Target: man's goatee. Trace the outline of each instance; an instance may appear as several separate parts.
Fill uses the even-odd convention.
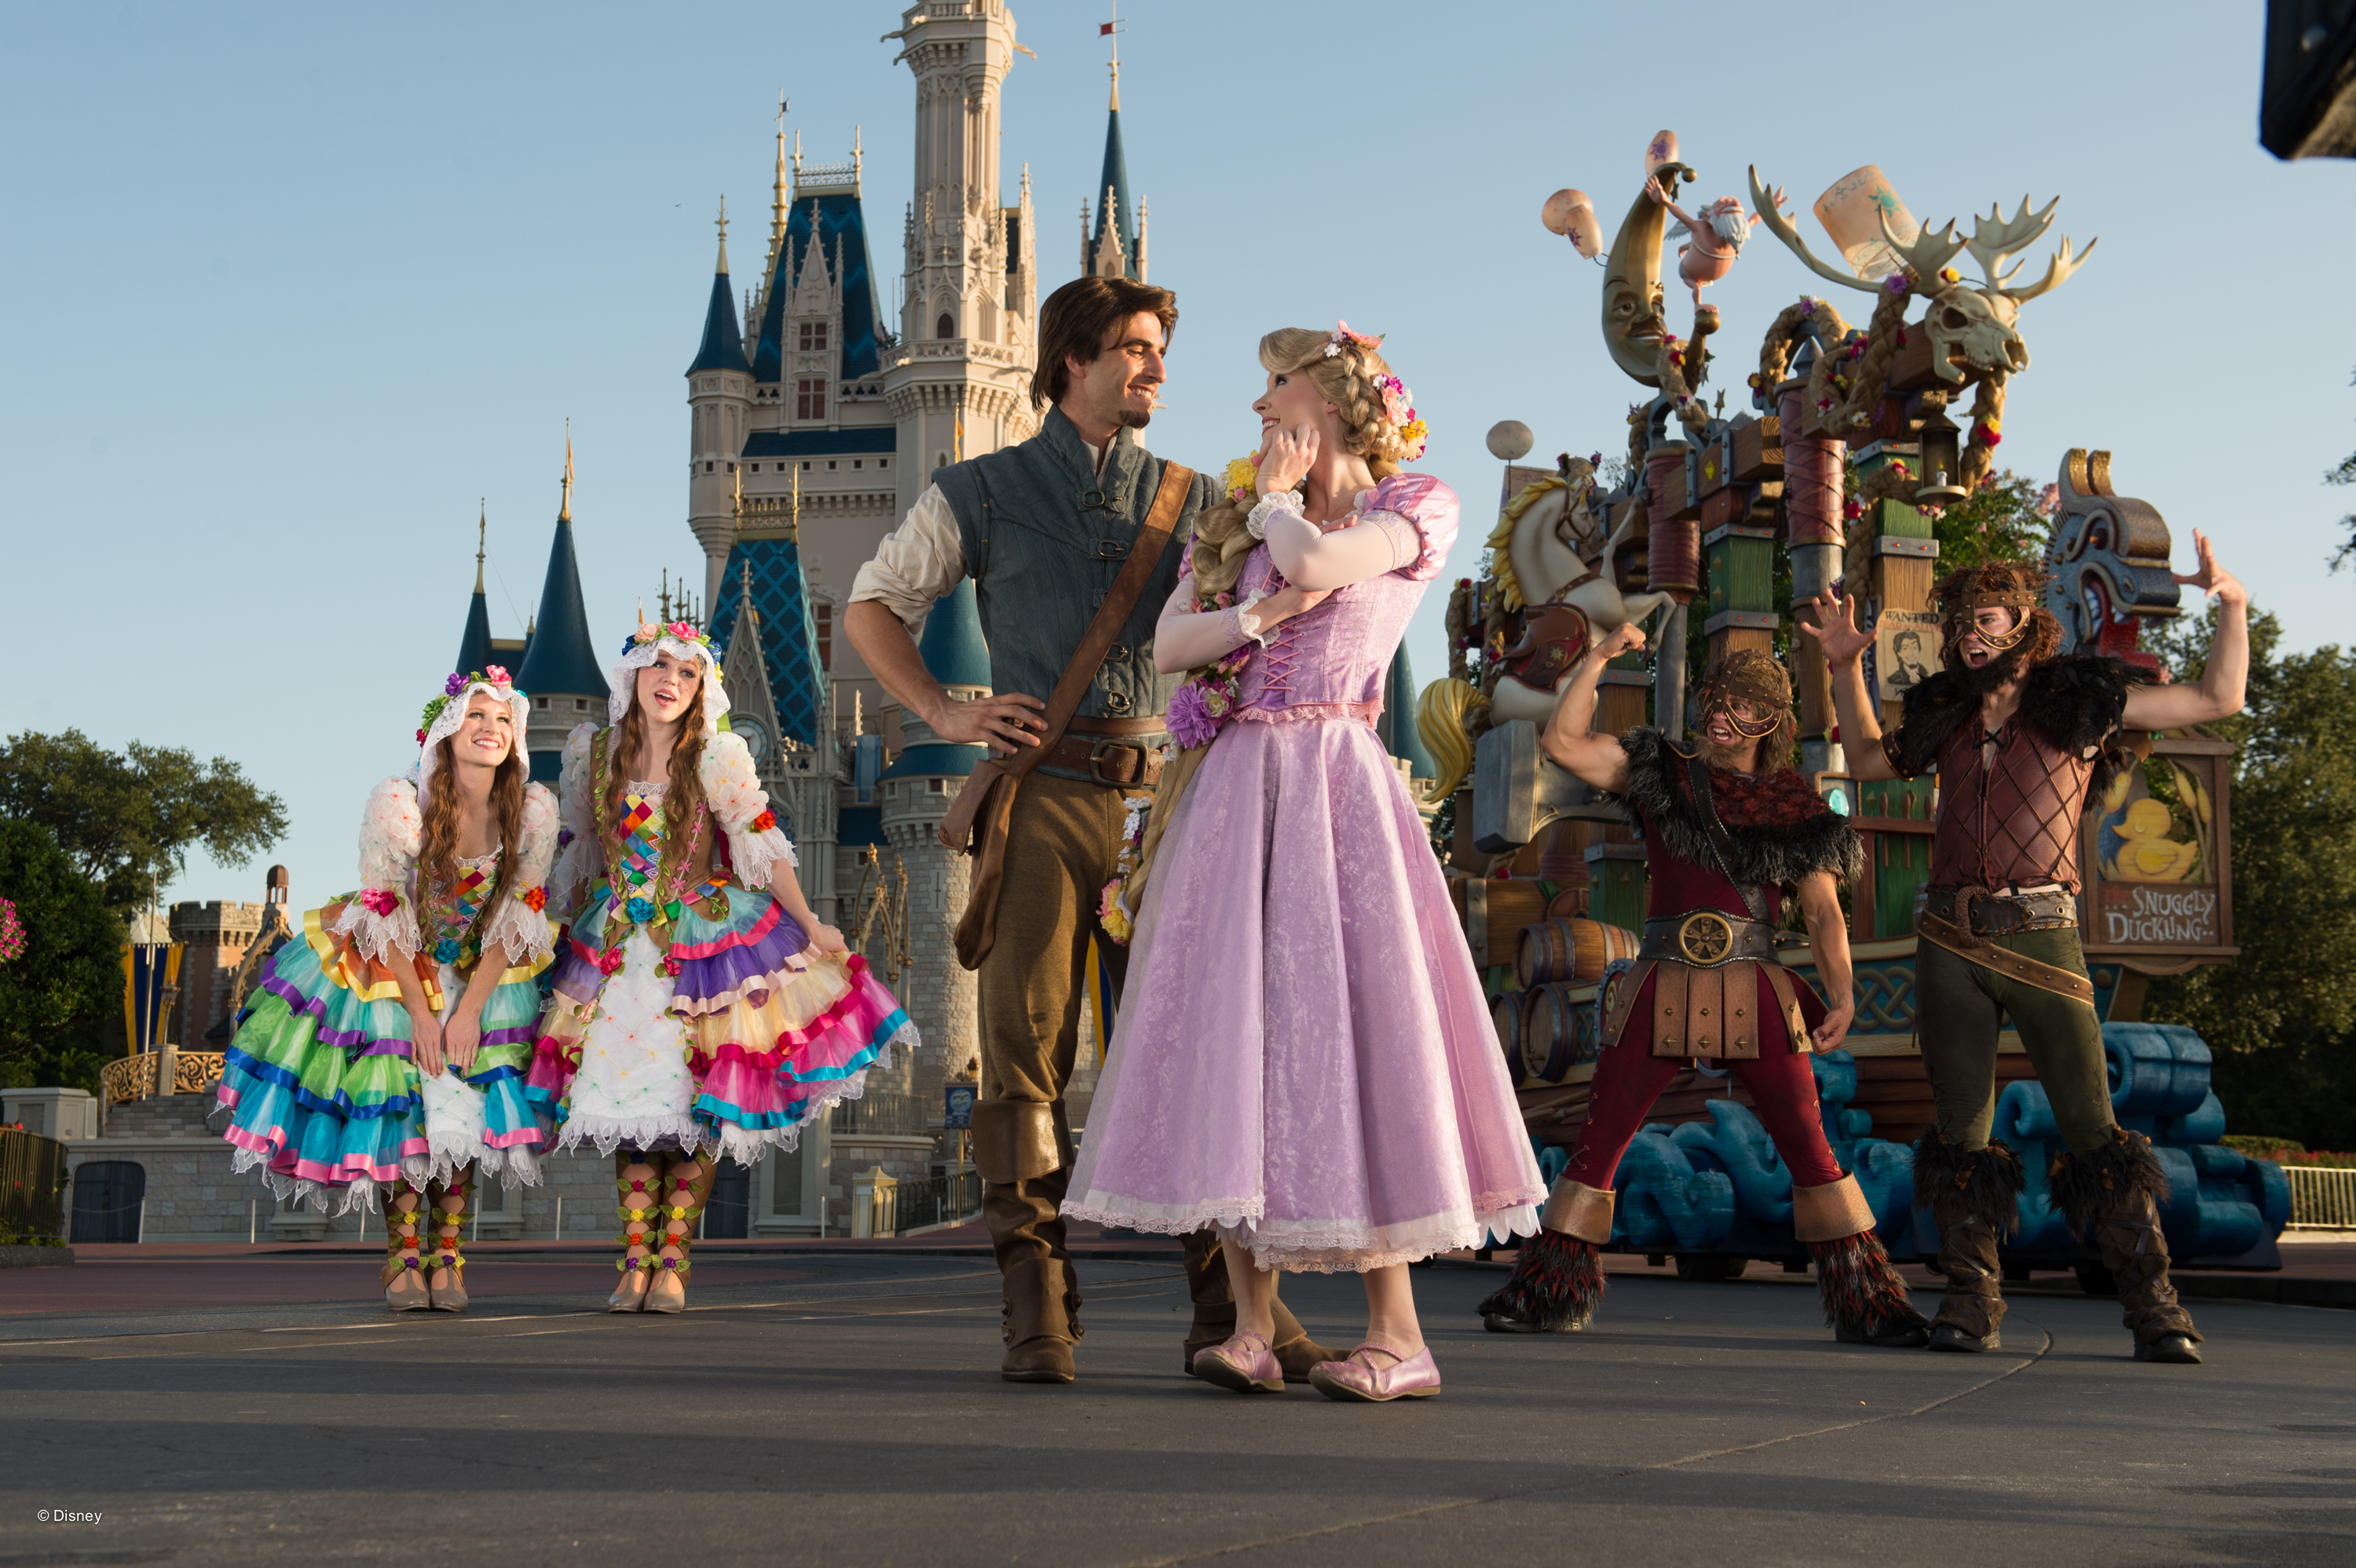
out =
[[[1959,654],[1952,655],[1947,666],[1966,696],[1976,699],[1984,698],[2022,671],[2027,649],[2025,644],[2016,644],[1976,669],[1965,662]]]

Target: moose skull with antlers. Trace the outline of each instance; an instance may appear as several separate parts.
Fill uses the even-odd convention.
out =
[[[1929,304],[1922,325],[1931,337],[1933,371],[1943,380],[1958,384],[1973,370],[1997,380],[2029,368],[2029,355],[2017,326],[2019,305],[2065,283],[2092,252],[2097,240],[2074,256],[2069,238],[2062,237],[2042,279],[2032,286],[2011,286],[2020,263],[2006,267],[2007,260],[2035,243],[2052,223],[2060,197],[2033,214],[2026,196],[2017,215],[2005,220],[1998,203],[1985,219],[1976,217],[1971,239],[1958,238],[1954,220],[1936,232],[1927,228],[1910,242],[1890,229],[1886,212],[1880,219],[1884,238],[1903,266],[1907,289],[1926,295]],[[1750,187],[1762,220],[1807,267],[1827,281],[1878,296],[1882,286],[1825,262],[1812,253],[1793,221],[1773,208],[1753,166]],[[1984,282],[1976,287],[1965,283],[1948,266],[1966,248],[1978,263]]]

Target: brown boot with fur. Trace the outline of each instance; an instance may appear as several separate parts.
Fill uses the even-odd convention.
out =
[[[2019,1157],[2007,1145],[1993,1141],[1979,1150],[1966,1150],[1947,1142],[1934,1128],[1926,1132],[1915,1149],[1916,1205],[1930,1207],[1940,1239],[1938,1270],[1947,1278],[1947,1290],[1932,1322],[1929,1349],[1969,1353],[2000,1349],[1999,1326],[2006,1309],[2000,1292],[1999,1241],[2018,1229],[2018,1199],[2025,1184]]]
[[[1076,1317],[1082,1301],[1067,1262],[1042,1256],[1019,1263],[1004,1274],[1003,1340],[1009,1348],[1001,1364],[1001,1378],[1010,1381],[1070,1383],[1076,1378],[1072,1348],[1084,1332]]]
[[[2169,1280],[2169,1253],[2158,1217],[2157,1203],[2169,1195],[2166,1176],[2145,1136],[2114,1126],[2111,1144],[2083,1155],[2065,1152],[2051,1167],[2051,1199],[2076,1239],[2094,1242],[2116,1282],[2125,1324],[2134,1336],[2136,1360],[2196,1365],[2202,1360],[2196,1347],[2201,1338]]]

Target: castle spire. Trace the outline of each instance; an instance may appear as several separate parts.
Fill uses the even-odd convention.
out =
[[[484,567],[487,551],[487,498],[478,498],[478,541],[477,580],[474,592],[479,597],[485,593]]]
[[[484,578],[485,543],[487,537],[487,510],[478,502],[478,539],[477,580],[470,601],[460,648],[454,669],[462,672],[484,669],[494,661],[492,635],[489,625]]]
[[[580,581],[570,504],[573,468],[568,421],[563,495],[537,613],[515,684],[534,699],[527,737],[534,778],[544,783],[555,780],[566,735],[573,724],[602,713],[609,687],[595,654]]]
[[[687,371],[688,375],[714,370],[750,374],[752,368],[744,353],[743,339],[731,283],[725,245],[727,220],[723,196],[718,219],[719,244],[717,264],[707,305],[706,320],[698,352]]]
[[[565,464],[562,485],[559,523],[570,523],[570,492],[573,483],[573,456],[569,428],[569,416],[566,421]]]
[[[1143,281],[1143,271],[1137,243],[1137,226],[1127,177],[1121,130],[1119,89],[1118,36],[1123,29],[1115,7],[1114,20],[1102,26],[1102,32],[1113,40],[1109,68],[1111,78],[1107,132],[1102,166],[1097,187],[1104,196],[1094,230],[1084,246],[1082,275],[1124,276]]]

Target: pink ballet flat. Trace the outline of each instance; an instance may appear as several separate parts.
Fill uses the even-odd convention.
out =
[[[1442,1381],[1428,1346],[1411,1357],[1404,1357],[1388,1346],[1370,1341],[1360,1344],[1344,1360],[1317,1363],[1308,1374],[1311,1384],[1330,1399],[1345,1402],[1384,1403],[1401,1398],[1428,1398],[1439,1392]],[[1366,1357],[1370,1350],[1395,1358],[1392,1365],[1377,1368]]]
[[[1267,1339],[1251,1331],[1239,1332],[1218,1344],[1197,1351],[1191,1364],[1194,1377],[1239,1393],[1281,1393],[1284,1386],[1282,1371]]]

